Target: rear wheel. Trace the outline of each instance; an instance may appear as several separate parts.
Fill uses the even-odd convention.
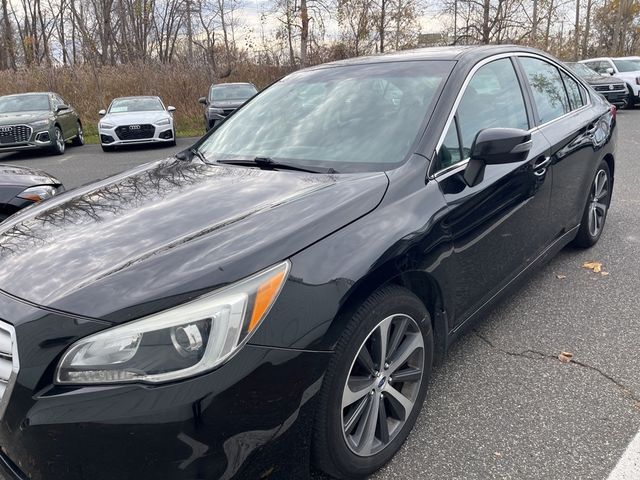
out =
[[[76,136],[73,140],[73,145],[76,146],[80,146],[84,145],[85,142],[83,129],[81,124],[78,120],[77,125],[77,131]]]
[[[326,373],[321,392],[314,434],[313,451],[316,467],[340,479],[367,477],[387,463],[399,449],[412,429],[425,397],[432,364],[433,340],[430,317],[422,302],[411,292],[399,286],[389,286],[377,291],[366,300],[349,322],[338,344]]]
[[[64,139],[63,134],[60,128],[56,126],[54,129],[54,133],[50,149],[51,152],[56,155],[61,155],[65,152],[66,144]]]
[[[574,241],[575,245],[582,248],[588,248],[594,245],[599,239],[603,231],[611,198],[611,187],[612,187],[610,170],[608,164],[603,160],[598,168],[590,189],[589,196],[583,214],[580,227],[577,235]]]

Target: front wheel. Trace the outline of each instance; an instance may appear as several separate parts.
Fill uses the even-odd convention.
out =
[[[611,199],[612,181],[609,166],[605,161],[602,161],[598,168],[590,189],[589,196],[583,214],[580,227],[574,241],[575,245],[581,248],[589,248],[597,243],[603,231]]]
[[[414,425],[424,400],[432,366],[433,348],[433,336],[430,317],[422,302],[411,292],[399,286],[387,286],[372,294],[360,307],[348,323],[332,357],[323,382],[314,432],[313,451],[316,467],[339,479],[364,478],[385,465],[401,447]]]
[[[54,129],[54,133],[51,146],[50,145],[50,150],[53,154],[58,155],[62,155],[65,151],[66,145],[63,134],[60,128],[56,126]]]

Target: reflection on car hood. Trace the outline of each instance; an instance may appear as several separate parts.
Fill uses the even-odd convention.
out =
[[[133,112],[113,113],[109,113],[103,117],[101,121],[117,125],[144,124],[151,124],[165,118],[170,118],[170,114],[165,111],[151,111],[149,112]]]
[[[5,125],[26,124],[40,120],[49,119],[52,115],[52,113],[48,111],[32,111],[28,112],[20,112],[4,113],[0,113],[0,126]]]
[[[20,166],[4,164],[0,164],[0,186],[5,185],[30,186],[35,185],[59,185],[60,183],[57,179],[42,171]]]
[[[384,173],[332,175],[269,171],[250,168],[206,164],[170,159],[145,165],[103,181],[63,194],[12,218],[0,227],[0,290],[35,304],[80,315],[120,322],[159,310],[248,275],[288,257],[374,209],[383,197],[388,181]]]

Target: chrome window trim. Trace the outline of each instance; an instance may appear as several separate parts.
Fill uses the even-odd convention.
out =
[[[469,157],[438,171],[432,173],[432,168],[435,163],[437,153],[440,149],[463,96],[473,76],[479,68],[493,61],[504,58],[523,57],[530,57],[545,61],[553,65],[576,81],[581,87],[585,88],[584,82],[562,65],[544,56],[530,52],[510,52],[495,55],[484,59],[477,63],[471,70],[467,76],[457,96],[444,128],[438,141],[429,166],[429,179],[435,179],[443,175],[456,170],[458,166],[466,166],[469,161]],[[566,113],[561,116],[547,122],[534,126],[527,131],[531,133],[557,121],[565,118],[591,106],[593,102],[589,93],[587,96],[588,103],[579,108]],[[586,88],[587,92],[589,92],[589,88]]]
[[[8,332],[11,344],[12,354],[11,352],[12,369],[7,384],[7,386],[3,395],[0,399],[0,419],[3,417],[9,402],[16,380],[20,368],[16,336],[14,327],[0,319],[0,330]]]

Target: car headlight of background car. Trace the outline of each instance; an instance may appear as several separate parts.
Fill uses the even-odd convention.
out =
[[[114,128],[115,125],[108,123],[104,122],[100,122],[99,124],[99,128],[104,129],[109,129]]]
[[[169,125],[170,123],[170,119],[168,118],[164,118],[164,119],[157,121],[155,124],[159,126],[165,125]]]
[[[290,268],[289,262],[285,261],[239,282],[180,306],[119,326],[108,329],[80,340],[70,347],[59,363],[56,374],[56,381],[61,384],[82,384],[136,382],[156,383],[186,378],[212,369],[224,363],[245,344],[267,314],[281,290]]]
[[[34,202],[38,202],[52,197],[59,191],[56,187],[48,185],[44,185],[42,186],[38,186],[30,187],[26,189],[17,196],[20,198],[30,200]]]
[[[30,125],[31,127],[36,128],[44,127],[49,125],[50,121],[49,119],[42,119],[44,120],[40,120],[33,122],[31,122]]]

